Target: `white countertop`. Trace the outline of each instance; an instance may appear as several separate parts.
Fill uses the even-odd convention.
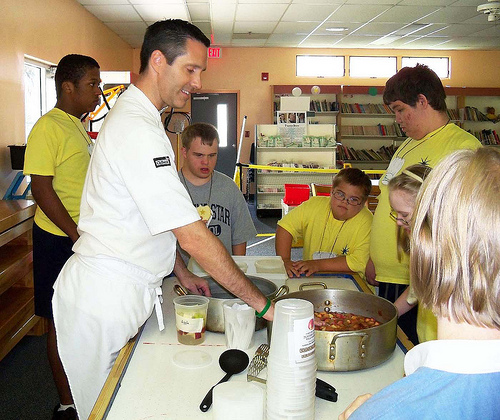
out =
[[[204,413],[198,408],[207,391],[225,375],[219,366],[218,359],[221,353],[226,350],[223,333],[206,332],[206,341],[201,345],[191,346],[179,344],[177,340],[172,299],[176,296],[173,290],[174,278],[165,279],[163,286],[165,330],[160,333],[155,314],[148,320],[138,341],[107,415],[107,420],[135,420],[144,419],[181,420],[212,419],[211,409]],[[345,372],[318,372],[318,377],[333,385],[339,394],[338,401],[334,403],[316,398],[316,420],[333,420],[360,394],[369,392],[374,393],[403,376],[403,364],[404,352],[398,344],[396,348],[390,359],[379,366],[361,371]],[[349,277],[321,277],[312,279],[290,279],[285,281],[293,288],[306,281],[324,281],[331,287],[359,290]],[[267,342],[266,329],[255,332],[253,347],[247,351],[251,360],[259,344]],[[187,352],[191,352],[192,359],[198,363],[208,362],[207,366],[194,368],[179,367],[177,358],[186,359]],[[246,381],[246,369],[243,373],[233,376],[230,381]],[[269,276],[247,270],[247,274],[260,276],[273,280]],[[275,279],[277,285],[286,280],[281,275],[281,280]],[[254,257],[243,257],[250,263]],[[252,382],[264,388],[264,384]],[[265,378],[265,371],[260,376]]]

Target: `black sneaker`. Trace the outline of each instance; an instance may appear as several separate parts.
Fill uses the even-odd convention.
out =
[[[71,407],[70,407],[65,410],[59,411],[60,404],[57,404],[54,409],[53,412],[52,420],[77,420],[77,414],[75,408]]]

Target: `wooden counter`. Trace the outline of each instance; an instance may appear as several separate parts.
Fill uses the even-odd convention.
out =
[[[32,232],[33,219],[36,206],[34,201],[28,200],[0,200],[0,360],[36,325],[39,320],[34,314],[33,271]]]

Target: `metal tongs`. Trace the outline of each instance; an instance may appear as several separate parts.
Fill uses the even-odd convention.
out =
[[[257,349],[255,354],[249,366],[247,374],[247,381],[255,381],[266,384],[266,380],[258,377],[258,375],[267,365],[267,359],[269,352],[269,344],[261,344]],[[335,387],[318,378],[316,380],[316,397],[332,402],[336,402],[338,398]]]

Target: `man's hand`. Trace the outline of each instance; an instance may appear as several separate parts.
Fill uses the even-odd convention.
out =
[[[373,395],[368,393],[368,394],[361,395],[356,398],[347,408],[344,412],[339,415],[338,420],[347,420],[354,411],[358,408],[372,396]]]
[[[174,273],[178,279],[181,284],[191,292],[195,294],[200,294],[206,296],[211,296],[211,294],[207,280],[197,276],[188,270],[184,262],[178,249],[176,251],[176,258],[174,268]]]
[[[367,281],[370,285],[377,286],[379,285],[379,283],[376,279],[376,273],[374,265],[371,259],[369,259],[365,269],[365,276]]]
[[[254,308],[259,314],[267,304],[267,298],[243,273],[236,264],[223,245],[206,227],[201,221],[197,221],[172,230],[182,248],[191,255],[204,270],[213,277],[216,282]],[[176,259],[176,265],[174,271],[178,278],[183,278],[178,275],[178,271],[182,271],[182,264],[177,263],[177,260],[182,260],[179,255]],[[269,309],[263,317],[267,320],[272,320],[273,314],[273,309]]]
[[[297,261],[293,263],[293,268],[301,274],[305,274],[307,277],[319,271],[321,271],[320,266],[319,260],[306,260],[304,261],[300,260],[302,261]]]
[[[207,296],[211,296],[209,285],[207,280],[189,272],[183,276],[182,280],[179,278],[180,283],[189,291],[195,294]]]

